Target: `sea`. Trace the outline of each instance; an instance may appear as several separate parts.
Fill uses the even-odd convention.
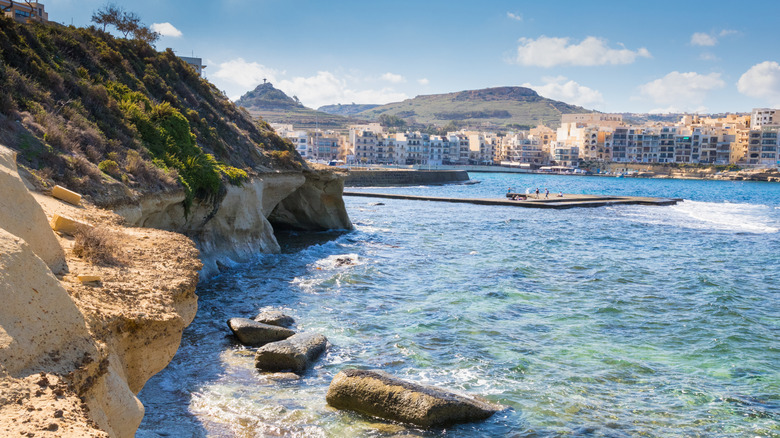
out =
[[[470,173],[479,184],[348,189],[352,191],[472,198],[503,198],[508,189],[570,193],[669,197],[684,199],[675,206],[614,206],[557,210],[356,197],[344,197],[355,230],[314,233],[279,233],[282,254],[261,255],[253,262],[233,268],[198,286],[199,310],[171,364],[149,381],[139,396],[147,410],[138,437],[767,437],[780,437],[780,183],[655,179],[492,173]],[[507,408],[484,421],[428,430],[329,408],[324,397],[334,375],[346,367],[383,370],[397,377],[483,397]],[[239,345],[225,323],[231,317],[251,317],[266,309],[279,309],[296,318],[296,330],[323,333],[330,342],[326,353],[298,380],[278,380],[253,368],[254,349]]]

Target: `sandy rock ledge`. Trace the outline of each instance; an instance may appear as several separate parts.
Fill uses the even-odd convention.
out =
[[[0,190],[0,204],[12,207],[12,215],[0,215],[0,338],[0,436],[71,437],[133,437],[143,416],[144,408],[136,396],[148,379],[166,366],[178,348],[183,330],[194,318],[197,307],[196,287],[201,266],[196,248],[191,240],[179,234],[158,230],[123,227],[118,216],[90,205],[74,206],[40,193],[30,193],[16,183],[12,199],[10,191]],[[55,214],[70,217],[106,231],[116,245],[119,262],[111,265],[96,265],[74,256],[72,236],[54,233],[47,223]],[[17,172],[8,150],[0,146],[0,171],[6,179]],[[77,278],[84,275],[98,276],[101,282],[82,284]]]

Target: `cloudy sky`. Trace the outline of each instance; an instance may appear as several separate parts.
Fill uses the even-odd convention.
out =
[[[204,75],[234,100],[266,79],[310,107],[340,103],[386,103],[420,95],[501,86],[529,86],[543,96],[607,112],[745,112],[754,107],[780,107],[780,35],[777,31],[780,0],[756,0],[742,6],[726,1],[557,1],[553,2],[499,1],[460,2],[433,0],[298,1],[294,0],[122,0],[112,2],[139,14],[144,22],[163,35],[156,48],[173,48],[179,55],[201,57],[208,66]],[[51,20],[78,26],[89,25],[92,13],[108,2],[92,0],[49,0],[44,2]]]

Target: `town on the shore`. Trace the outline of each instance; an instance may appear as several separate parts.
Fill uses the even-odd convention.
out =
[[[563,114],[560,127],[556,129],[541,125],[533,129],[502,133],[473,130],[462,130],[439,135],[432,135],[417,131],[394,132],[377,123],[350,126],[348,132],[296,129],[290,124],[272,124],[279,134],[291,140],[300,154],[309,161],[352,164],[409,165],[496,165],[534,169],[546,166],[574,169],[585,163],[609,162],[618,163],[681,163],[773,168],[780,166],[779,149],[780,109],[756,108],[748,115],[731,114],[718,118],[684,114],[677,123],[656,122],[634,125],[625,122],[622,115],[601,113]]]

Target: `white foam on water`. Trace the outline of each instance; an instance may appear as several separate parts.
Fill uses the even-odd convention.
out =
[[[780,219],[770,206],[758,204],[702,202],[686,200],[670,207],[636,207],[620,211],[617,207],[613,210],[619,211],[619,215],[639,222],[657,225],[668,225],[694,229],[703,229],[742,233],[770,234],[780,232]]]
[[[780,224],[777,219],[772,217],[771,207],[760,204],[717,203],[709,202],[685,201],[672,207],[674,211],[684,214],[708,227],[739,232],[746,232],[767,234],[780,232]]]

